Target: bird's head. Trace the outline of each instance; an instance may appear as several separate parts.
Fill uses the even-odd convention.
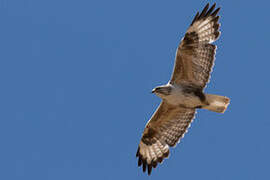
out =
[[[152,92],[153,94],[154,92],[157,96],[162,97],[170,95],[171,91],[172,91],[172,87],[168,85],[163,85],[165,86],[159,86],[153,89]]]

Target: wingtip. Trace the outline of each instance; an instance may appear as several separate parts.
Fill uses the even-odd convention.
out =
[[[192,21],[191,25],[193,25],[193,24],[197,19],[199,15],[199,13],[198,11]]]
[[[206,17],[208,17],[215,8],[216,4],[215,2],[208,11],[205,16]]]
[[[211,15],[211,16],[215,17],[220,10],[220,7],[216,9]]]
[[[217,15],[217,14],[220,10],[220,7],[218,8],[213,12],[213,11],[215,8],[216,7],[216,3],[213,4],[210,8],[209,10],[210,3],[207,3],[206,5],[201,12],[201,13],[199,12],[198,11],[192,21],[191,25],[193,25],[195,21],[199,20],[200,19],[205,18],[209,16],[213,16],[213,17]]]
[[[136,157],[140,156],[139,155],[140,148],[138,147],[136,154]]]
[[[198,19],[203,18],[206,14],[210,4],[208,2],[207,4],[202,11],[198,18]]]
[[[148,164],[148,176],[151,175],[152,169],[152,165],[150,164]]]
[[[143,163],[143,172],[147,171],[146,170],[146,165],[147,164]]]
[[[208,9],[210,4],[211,3],[207,3],[205,7],[204,6],[204,10],[205,8]],[[208,8],[206,8],[206,7],[207,7]]]
[[[142,160],[141,157],[139,157],[138,162],[138,166],[139,168],[142,164]]]

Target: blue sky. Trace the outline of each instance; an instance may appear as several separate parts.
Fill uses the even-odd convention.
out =
[[[231,98],[231,103],[226,113],[222,115],[200,109],[188,133],[178,146],[172,150],[169,158],[148,177],[137,166],[135,155],[144,126],[161,100],[150,93],[151,89],[168,81],[171,75],[176,48],[196,12],[202,9],[208,1],[185,1],[175,0],[171,1],[83,0],[0,0],[0,7],[0,84],[0,144],[0,179],[50,180],[97,179],[103,180],[124,179],[197,179],[234,180],[269,179],[270,146],[269,141],[270,122],[269,117],[269,68],[270,64],[269,57],[269,2],[260,0],[256,1],[216,1],[221,8],[221,38],[215,43],[218,47],[215,66],[207,92],[225,95]]]

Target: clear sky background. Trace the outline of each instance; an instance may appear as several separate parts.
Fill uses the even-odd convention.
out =
[[[270,31],[269,20],[269,2],[260,0],[254,1],[217,1],[217,5],[221,7],[221,38],[214,44],[218,45],[215,67],[206,92],[225,95],[231,98],[231,103],[225,115],[203,110],[199,110],[189,132],[177,147],[172,149],[170,157],[148,177],[137,166],[135,155],[140,138],[146,123],[160,102],[159,98],[150,93],[151,89],[168,81],[171,75],[176,48],[196,12],[203,9],[208,1],[175,0],[171,1],[138,0],[134,1],[120,0],[0,0],[0,143],[0,179],[7,180],[21,179],[26,180],[106,180],[127,179],[131,180],[146,179],[162,180],[167,179],[187,179],[240,180],[269,179],[270,151],[269,137],[270,122],[269,115],[270,67],[269,50]]]

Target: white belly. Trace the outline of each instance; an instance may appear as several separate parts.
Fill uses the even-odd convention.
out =
[[[181,88],[174,88],[174,90],[170,93],[172,94],[165,97],[163,98],[166,99],[168,103],[174,105],[181,106],[181,105],[185,107],[196,107],[202,105],[201,101],[200,101],[199,97],[196,96],[192,94],[187,94],[182,92]]]

